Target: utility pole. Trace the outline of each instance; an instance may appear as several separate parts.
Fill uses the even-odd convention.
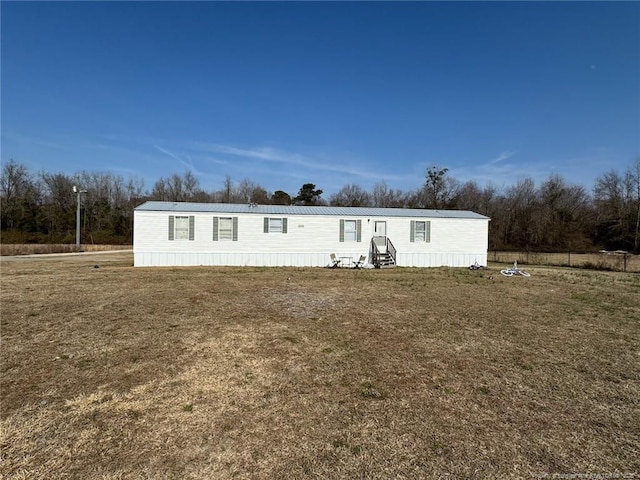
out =
[[[76,221],[76,248],[79,252],[80,249],[81,241],[80,224],[81,226],[81,194],[87,192],[87,190],[82,190],[78,188],[74,184],[73,188],[73,192],[77,194],[77,198]]]

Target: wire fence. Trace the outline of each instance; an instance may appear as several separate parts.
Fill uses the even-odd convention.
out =
[[[561,252],[510,251],[500,251],[494,250],[489,252],[488,258],[489,262],[512,264],[515,260],[520,264],[536,265],[559,266],[627,272],[640,272],[640,255],[635,255],[628,252],[616,251],[584,252],[567,251]]]

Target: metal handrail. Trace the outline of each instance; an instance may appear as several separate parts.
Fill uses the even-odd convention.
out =
[[[387,251],[391,256],[395,264],[397,263],[396,260],[397,250],[388,237],[387,238]]]
[[[379,265],[380,257],[380,253],[378,248],[375,242],[375,238],[372,238],[371,243],[372,258],[373,264],[377,266]]]
[[[383,238],[385,239],[386,250],[393,260],[394,264],[396,263],[397,251],[395,247],[388,237],[373,237],[371,241],[372,260],[373,264],[377,266],[380,265],[380,259],[382,255],[377,245],[375,240]]]

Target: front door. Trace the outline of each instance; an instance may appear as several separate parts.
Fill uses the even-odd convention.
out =
[[[387,252],[386,239],[386,221],[374,221],[374,236],[373,240],[377,248],[379,253],[383,254]]]

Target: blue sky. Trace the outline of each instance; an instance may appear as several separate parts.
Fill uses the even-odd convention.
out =
[[[315,183],[327,195],[352,182],[368,189],[382,180],[390,187],[410,191],[422,185],[428,166],[447,167],[454,178],[503,187],[528,176],[539,182],[557,172],[569,182],[591,188],[596,177],[612,169],[623,172],[640,153],[640,2],[631,2],[175,2],[2,2],[1,7],[1,162],[13,159],[36,171],[75,173],[85,169],[144,179],[147,189],[160,177],[192,170],[206,190],[221,189],[226,175],[236,182],[248,178],[268,189],[296,194],[302,183]]]

